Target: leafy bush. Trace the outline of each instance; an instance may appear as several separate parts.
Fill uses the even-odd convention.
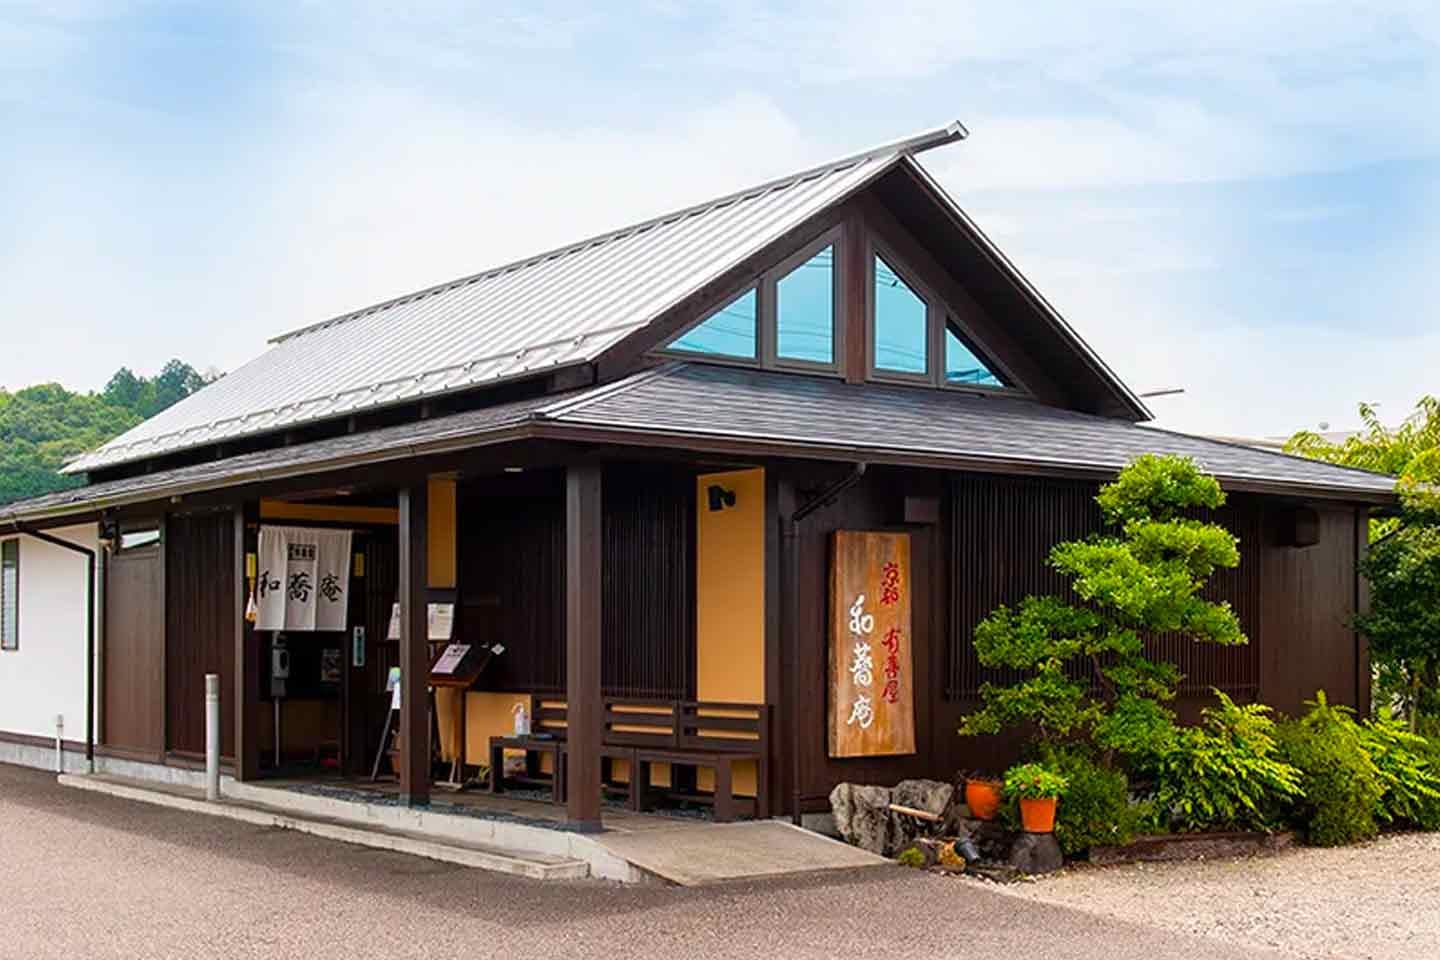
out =
[[[1038,763],[1027,763],[1014,766],[1007,771],[1005,782],[1005,796],[1020,799],[1040,799],[1055,798],[1065,794],[1068,784],[1064,776],[1049,769],[1045,765]]]
[[[897,863],[901,866],[916,868],[923,868],[926,864],[926,857],[921,851],[913,847],[911,847],[902,851],[897,858]]]
[[[1409,732],[1399,720],[1382,718],[1360,726],[1362,740],[1380,775],[1384,790],[1376,809],[1376,816],[1385,823],[1414,826],[1426,830],[1440,830],[1440,767],[1436,767],[1436,749],[1425,738]]]
[[[1046,764],[1062,775],[1067,781],[1063,804],[1058,809],[1054,834],[1066,856],[1073,856],[1096,846],[1128,844],[1139,829],[1143,809],[1129,801],[1129,781],[1122,771],[1103,768],[1079,748],[1070,747],[1048,751]]]
[[[1347,707],[1329,705],[1322,690],[1303,719],[1277,724],[1276,737],[1284,760],[1300,770],[1304,798],[1295,806],[1296,813],[1310,843],[1323,846],[1335,846],[1370,838],[1377,834],[1376,810],[1385,789],[1383,777],[1366,748],[1365,734]]]
[[[1156,804],[1162,816],[1168,813],[1173,827],[1184,830],[1220,828],[1269,830],[1282,822],[1284,811],[1301,796],[1301,771],[1281,759],[1270,708],[1259,704],[1237,705],[1228,696],[1215,689],[1220,705],[1203,710],[1203,724],[1177,731],[1172,746],[1156,763],[1157,789]]]

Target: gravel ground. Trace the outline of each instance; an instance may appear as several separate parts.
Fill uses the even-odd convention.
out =
[[[1096,868],[1076,867],[1036,883],[1006,889],[1030,901],[1080,908],[1102,916],[1155,925],[1159,928],[1276,950],[1297,957],[1414,960],[1440,957],[1440,834],[1398,834],[1358,846],[1333,849],[1298,848],[1273,857]]]
[[[6,884],[5,906],[0,911],[0,958],[80,958],[258,957],[366,958],[603,957],[726,960],[764,955],[785,960],[837,957],[971,958],[1032,957],[1050,960],[1234,960],[1275,955],[1026,900],[956,879],[889,867],[701,888],[623,887],[597,882],[539,883],[63,788],[48,774],[0,764],[0,876]]]

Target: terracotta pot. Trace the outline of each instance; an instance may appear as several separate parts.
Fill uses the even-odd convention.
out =
[[[992,820],[997,816],[1003,797],[1003,787],[999,782],[985,780],[967,779],[965,786],[965,800],[972,816],[982,820]]]
[[[1042,834],[1053,832],[1057,805],[1057,798],[1023,798],[1018,801],[1024,832]]]

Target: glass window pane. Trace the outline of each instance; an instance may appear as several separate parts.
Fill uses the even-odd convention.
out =
[[[880,256],[874,257],[874,355],[876,369],[921,374],[927,373],[927,310],[925,301],[918,296]]]
[[[0,649],[11,650],[18,649],[19,554],[19,539],[13,539],[0,542]]]
[[[718,310],[701,324],[671,342],[670,348],[700,353],[755,360],[757,353],[756,292],[753,288]]]
[[[834,363],[833,246],[827,246],[777,282],[776,299],[777,332],[776,351],[779,358],[830,364]]]
[[[985,366],[983,362],[975,355],[953,331],[947,327],[946,334],[946,356],[945,379],[948,384],[974,384],[986,386],[1004,386],[1003,382]]]

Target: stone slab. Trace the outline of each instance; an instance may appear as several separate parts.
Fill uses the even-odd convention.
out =
[[[765,820],[711,825],[702,830],[657,830],[631,833],[603,834],[596,839],[606,848],[662,880],[684,887],[778,875],[887,866],[894,866],[883,857],[781,821]]]

